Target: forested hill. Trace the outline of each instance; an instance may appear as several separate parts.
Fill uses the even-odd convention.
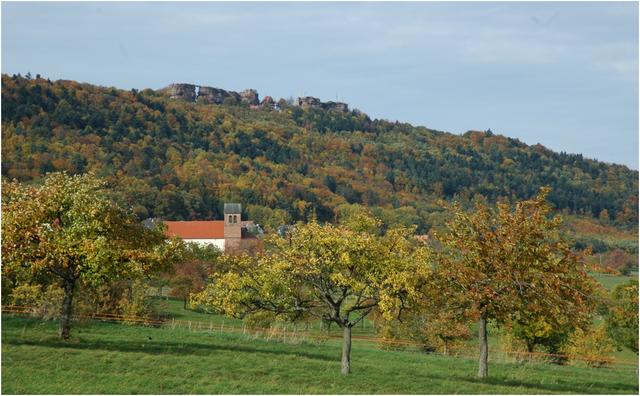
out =
[[[315,217],[328,222],[355,203],[369,206],[387,222],[415,223],[423,232],[441,220],[436,198],[456,198],[467,203],[479,194],[494,202],[500,199],[516,200],[531,197],[543,184],[552,186],[551,201],[564,212],[607,218],[619,225],[635,227],[638,220],[638,173],[624,166],[607,164],[570,154],[556,153],[539,145],[528,146],[517,140],[484,132],[469,132],[461,136],[384,120],[373,120],[358,111],[345,112],[285,106],[279,112],[239,105],[212,105],[171,99],[159,90],[127,91],[72,82],[2,75],[2,176],[25,181],[36,179],[50,171],[65,170],[71,173],[93,172],[108,179],[123,201],[131,205],[141,218],[192,219],[220,218],[223,201],[240,201],[250,217],[268,226]]]

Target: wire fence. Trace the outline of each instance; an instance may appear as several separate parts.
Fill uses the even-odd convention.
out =
[[[296,327],[292,328],[271,326],[272,327],[257,327],[242,325],[198,321],[169,319],[163,320],[127,315],[108,313],[95,313],[91,314],[73,314],[74,319],[122,323],[159,327],[176,328],[182,328],[191,331],[203,331],[227,333],[239,333],[268,340],[276,339],[280,341],[292,343],[305,341],[312,342],[323,342],[329,339],[342,339],[342,335],[312,332],[301,330]],[[490,357],[492,361],[511,362],[549,362],[562,360],[569,361],[579,361],[591,366],[609,366],[617,368],[638,370],[638,361],[625,360],[607,356],[586,357],[577,355],[544,353],[540,352],[512,351],[497,349],[490,349]],[[403,339],[394,339],[357,335],[352,335],[352,340],[372,343],[386,347],[408,347],[419,351],[424,345],[418,341]],[[2,313],[8,314],[37,316],[38,307],[10,305],[12,306],[2,306]],[[477,351],[469,349],[454,352],[451,356],[471,359],[477,357]],[[429,352],[433,354],[444,355],[440,353]]]

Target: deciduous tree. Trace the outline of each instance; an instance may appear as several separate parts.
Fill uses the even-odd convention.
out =
[[[478,376],[487,377],[488,346],[487,327],[488,320],[494,320],[499,324],[524,318],[529,325],[533,326],[531,319],[544,318],[550,328],[568,319],[580,318],[589,313],[594,305],[592,297],[596,284],[585,272],[578,256],[571,251],[570,245],[560,233],[561,220],[559,216],[551,217],[552,207],[545,201],[550,190],[544,187],[535,198],[517,203],[514,208],[505,203],[498,204],[495,210],[483,204],[477,204],[474,212],[467,212],[458,205],[452,205],[453,218],[448,224],[446,233],[438,236],[444,247],[438,269],[449,282],[442,286],[444,293],[460,293],[473,303],[479,317],[480,358]]]
[[[196,300],[213,306],[227,314],[238,317],[261,311],[269,311],[291,320],[312,316],[336,324],[343,329],[342,374],[350,373],[351,332],[354,326],[376,309],[388,317],[397,314],[413,299],[417,298],[422,279],[428,274],[429,253],[427,249],[416,244],[411,237],[412,230],[405,228],[390,229],[385,235],[364,231],[371,228],[372,222],[380,225],[377,220],[366,218],[359,222],[351,222],[351,226],[311,223],[298,225],[284,237],[274,237],[270,239],[267,254],[252,258],[247,256],[223,257],[233,267],[232,271],[213,275],[213,281]]]
[[[15,182],[3,183],[2,206],[2,270],[4,276],[14,276],[25,281],[44,284],[60,281],[64,292],[61,313],[59,334],[62,339],[69,339],[73,297],[78,283],[93,285],[108,283],[117,278],[140,275],[157,269],[177,258],[179,242],[166,243],[162,229],[146,229],[132,214],[115,204],[107,195],[104,183],[92,175],[69,176],[64,173],[48,174],[41,186],[26,185]]]
[[[191,294],[200,292],[206,285],[209,274],[215,269],[219,271],[222,269],[216,267],[221,252],[217,247],[210,245],[201,245],[194,243],[186,244],[183,260],[175,262],[172,269],[164,275],[171,289],[170,295],[183,299],[185,310]]]

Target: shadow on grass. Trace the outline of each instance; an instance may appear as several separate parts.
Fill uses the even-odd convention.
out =
[[[194,343],[163,342],[159,343],[147,342],[147,343],[124,341],[94,341],[64,342],[56,339],[36,340],[23,340],[9,339],[5,337],[2,344],[37,346],[51,348],[60,348],[80,350],[94,350],[143,353],[158,355],[168,354],[181,355],[209,356],[217,351],[266,354],[281,356],[299,356],[311,359],[333,362],[337,362],[339,359],[316,353],[286,351],[270,348],[257,348],[235,345],[218,345]],[[543,384],[532,381],[524,381],[495,377],[481,379],[457,374],[443,375],[425,371],[420,375],[427,379],[446,382],[457,381],[477,385],[483,385],[526,388],[538,390],[542,393],[616,393],[637,394],[638,388],[633,385],[586,381],[579,385],[569,379],[561,380],[565,384]]]
[[[143,353],[157,355],[179,355],[210,356],[217,351],[262,354],[286,357],[297,356],[310,359],[331,362],[338,362],[340,356],[296,350],[286,350],[278,349],[281,345],[250,346],[227,344],[208,344],[189,342],[175,342],[160,340],[154,341],[145,339],[138,341],[91,340],[75,339],[67,342],[59,340],[54,336],[37,340],[17,339],[3,333],[2,344],[34,346],[50,348],[59,348],[79,350],[97,350],[119,352]],[[553,380],[559,382],[546,384],[535,381],[501,378],[500,375],[482,379],[469,375],[462,375],[454,373],[444,375],[426,370],[420,372],[421,379],[440,381],[447,383],[454,381],[476,385],[482,385],[512,387],[518,387],[540,391],[536,393],[580,393],[589,394],[598,393],[605,394],[609,393],[638,394],[638,385],[636,384],[581,380],[569,374],[558,373],[552,376],[539,373],[532,369],[530,375],[541,380]],[[21,319],[16,322],[29,327],[42,321]],[[3,317],[3,324],[11,326],[14,320]],[[385,371],[384,366],[380,366],[380,371]],[[494,373],[500,370],[496,366]]]
[[[488,385],[516,387],[520,387],[554,393],[576,393],[591,394],[595,393],[604,394],[612,393],[625,394],[637,394],[638,390],[638,385],[606,383],[600,382],[585,381],[580,386],[575,382],[570,382],[567,380],[561,380],[565,384],[543,384],[534,382],[494,377],[490,377],[484,379],[455,375],[449,376],[437,376],[441,379],[445,379],[465,382],[479,385],[483,384]]]
[[[67,342],[57,339],[27,340],[11,339],[5,336],[2,341],[3,344],[37,346],[51,348],[61,348],[81,350],[95,350],[142,353],[157,355],[171,354],[180,355],[210,356],[217,351],[279,355],[298,356],[310,359],[335,362],[339,361],[339,357],[333,357],[321,354],[301,351],[289,351],[273,348],[259,348],[236,345],[203,344],[190,342],[172,342],[162,341],[158,342],[148,341],[111,341],[107,340],[95,341],[80,340]]]

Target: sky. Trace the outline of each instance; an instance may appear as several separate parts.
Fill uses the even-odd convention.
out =
[[[51,79],[67,79],[126,89],[160,88],[177,81],[238,91],[250,87],[277,99],[310,95],[323,100],[341,100],[373,117],[401,121],[458,134],[471,130],[488,130],[534,144],[638,169],[638,3],[489,2],[365,3],[73,3],[6,2],[2,2],[2,73],[40,74]]]

